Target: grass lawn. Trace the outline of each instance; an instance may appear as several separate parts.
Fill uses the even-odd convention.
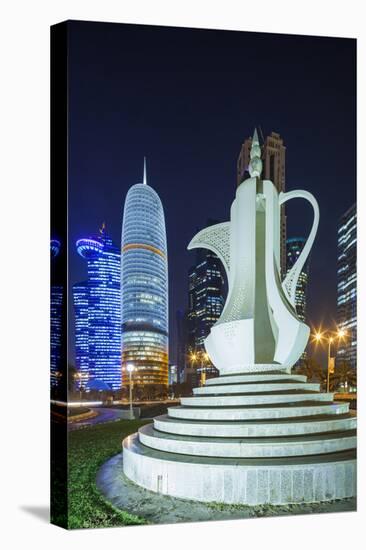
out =
[[[68,458],[69,462],[68,479],[69,498],[68,505],[68,528],[72,529],[79,528],[88,528],[105,527],[138,524],[144,524],[144,520],[115,508],[104,499],[97,489],[95,481],[98,469],[107,459],[120,452],[122,440],[128,435],[137,431],[138,427],[150,421],[132,420],[119,420],[74,431],[69,433],[69,439]]]

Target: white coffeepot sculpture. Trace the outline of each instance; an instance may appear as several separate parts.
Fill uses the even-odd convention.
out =
[[[228,296],[221,316],[212,328],[204,344],[212,362],[219,370],[221,375],[243,372],[268,371],[290,369],[300,357],[306,347],[310,330],[297,316],[295,308],[295,294],[298,278],[313,245],[319,222],[319,210],[317,202],[311,193],[299,190],[279,194],[271,180],[261,180],[262,164],[261,151],[256,130],[255,130],[251,147],[249,171],[251,177],[242,182],[237,189],[236,197],[231,207],[231,221],[204,228],[189,242],[188,249],[205,248],[214,252],[224,264],[228,280]],[[281,283],[280,270],[280,221],[281,205],[293,198],[303,198],[310,202],[314,211],[313,225],[305,245],[295,264]]]

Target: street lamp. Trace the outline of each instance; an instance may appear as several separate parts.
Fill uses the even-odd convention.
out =
[[[201,354],[201,386],[205,385],[206,379],[206,371],[204,368],[204,364],[207,364],[209,360],[209,355],[205,352],[202,351]]]
[[[327,393],[329,393],[330,379],[330,373],[334,371],[334,358],[331,357],[331,346],[335,339],[340,340],[346,336],[346,331],[343,329],[338,329],[336,333],[329,333],[317,331],[314,335],[314,340],[318,343],[324,340],[328,342],[327,361]]]
[[[129,374],[129,401],[130,417],[131,421],[134,417],[133,415],[132,398],[132,373],[135,369],[135,366],[132,364],[128,364],[127,367],[126,367]]]

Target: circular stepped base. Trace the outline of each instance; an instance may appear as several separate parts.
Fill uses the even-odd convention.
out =
[[[254,382],[238,384],[213,385],[200,387],[193,390],[194,396],[232,394],[244,394],[251,393],[249,394],[273,392],[300,390],[317,392],[320,388],[320,384],[311,384],[302,382],[282,381],[277,381],[273,383],[256,383]]]
[[[168,414],[156,417],[153,424],[146,425],[123,441],[124,457],[124,472],[129,479],[147,489],[176,497],[207,502],[214,501],[235,504],[285,504],[299,502],[317,502],[354,496],[356,492],[356,418],[350,415],[348,403],[332,403],[333,394],[319,392],[319,384],[308,384],[304,376],[278,372],[264,373],[238,373],[208,380],[205,386],[194,390],[195,396],[181,399],[181,406],[168,408]]]
[[[356,434],[355,430],[326,434],[291,437],[264,437],[258,438],[198,437],[194,438],[169,434],[154,429],[153,424],[148,424],[139,429],[139,439],[142,444],[157,450],[181,454],[190,454],[199,456],[228,457],[238,458],[243,457],[267,457],[313,455],[317,454],[337,452],[355,448],[356,442]]]
[[[313,514],[352,511],[356,511],[356,497],[316,503],[297,503],[281,506],[257,506],[221,504],[218,506],[214,503],[180,499],[148,490],[130,481],[123,472],[123,452],[110,459],[102,465],[97,474],[96,482],[98,489],[113,506],[128,513],[145,519],[148,523],[159,524],[206,521],[228,520],[270,516],[279,516],[299,514]]]
[[[333,398],[333,394],[329,393],[309,393],[298,391],[298,392],[253,394],[239,395],[228,395],[197,397],[185,397],[181,398],[181,404],[187,406],[203,407],[234,406],[242,406],[268,404],[289,403],[301,402],[310,400],[331,402]]]
[[[260,405],[256,406],[224,408],[204,408],[184,407],[180,406],[168,408],[168,416],[171,418],[177,418],[191,420],[240,420],[263,419],[274,419],[304,417],[310,416],[347,414],[349,407],[348,403],[341,402],[327,403],[306,402],[296,406],[294,405],[283,404],[280,406],[268,406]]]
[[[175,419],[171,419],[166,415],[159,416],[154,419],[154,425],[156,429],[161,431],[179,435],[206,437],[269,437],[303,435],[330,432],[338,430],[341,431],[355,429],[356,425],[356,418],[348,413],[344,415],[316,417],[311,419],[284,419],[260,421],[255,420],[242,422],[224,421],[216,421],[206,422]]]
[[[232,375],[222,376],[215,378],[211,378],[206,380],[206,386],[215,386],[220,385],[241,383],[260,382],[291,381],[295,381],[306,382],[306,376],[302,375],[295,375],[279,373],[273,373],[271,374],[250,374]]]
[[[268,504],[286,504],[300,502],[316,502],[351,497],[356,494],[356,463],[354,451],[311,457],[271,459],[235,459],[202,457],[157,451],[142,444],[139,440],[138,434],[125,438],[123,446],[124,462],[124,473],[128,478],[144,488],[167,495],[205,502],[222,502],[230,504],[246,504],[251,505]]]

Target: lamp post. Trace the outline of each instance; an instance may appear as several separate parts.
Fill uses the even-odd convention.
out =
[[[330,380],[330,375],[332,359],[331,354],[331,346],[335,339],[340,340],[346,336],[346,331],[343,329],[338,329],[336,333],[324,333],[317,331],[314,336],[315,341],[318,342],[327,341],[328,346],[327,353],[327,386],[326,390],[329,394]],[[334,367],[332,367],[332,372],[334,372]]]
[[[132,398],[132,373],[135,369],[134,365],[132,364],[128,364],[127,367],[126,367],[129,374],[129,401],[130,417],[131,421],[134,417],[133,415]]]
[[[209,360],[209,356],[208,356],[207,352],[205,352],[201,351],[201,381],[200,379],[201,386],[205,385],[206,379],[206,370],[204,369],[204,365],[206,365]]]
[[[196,352],[191,352],[190,356],[192,368],[196,361],[200,360],[200,370],[201,368],[200,377],[200,384],[202,387],[205,383],[206,379],[206,373],[204,368],[205,364],[209,361],[209,357],[207,353],[202,350],[200,350]]]

